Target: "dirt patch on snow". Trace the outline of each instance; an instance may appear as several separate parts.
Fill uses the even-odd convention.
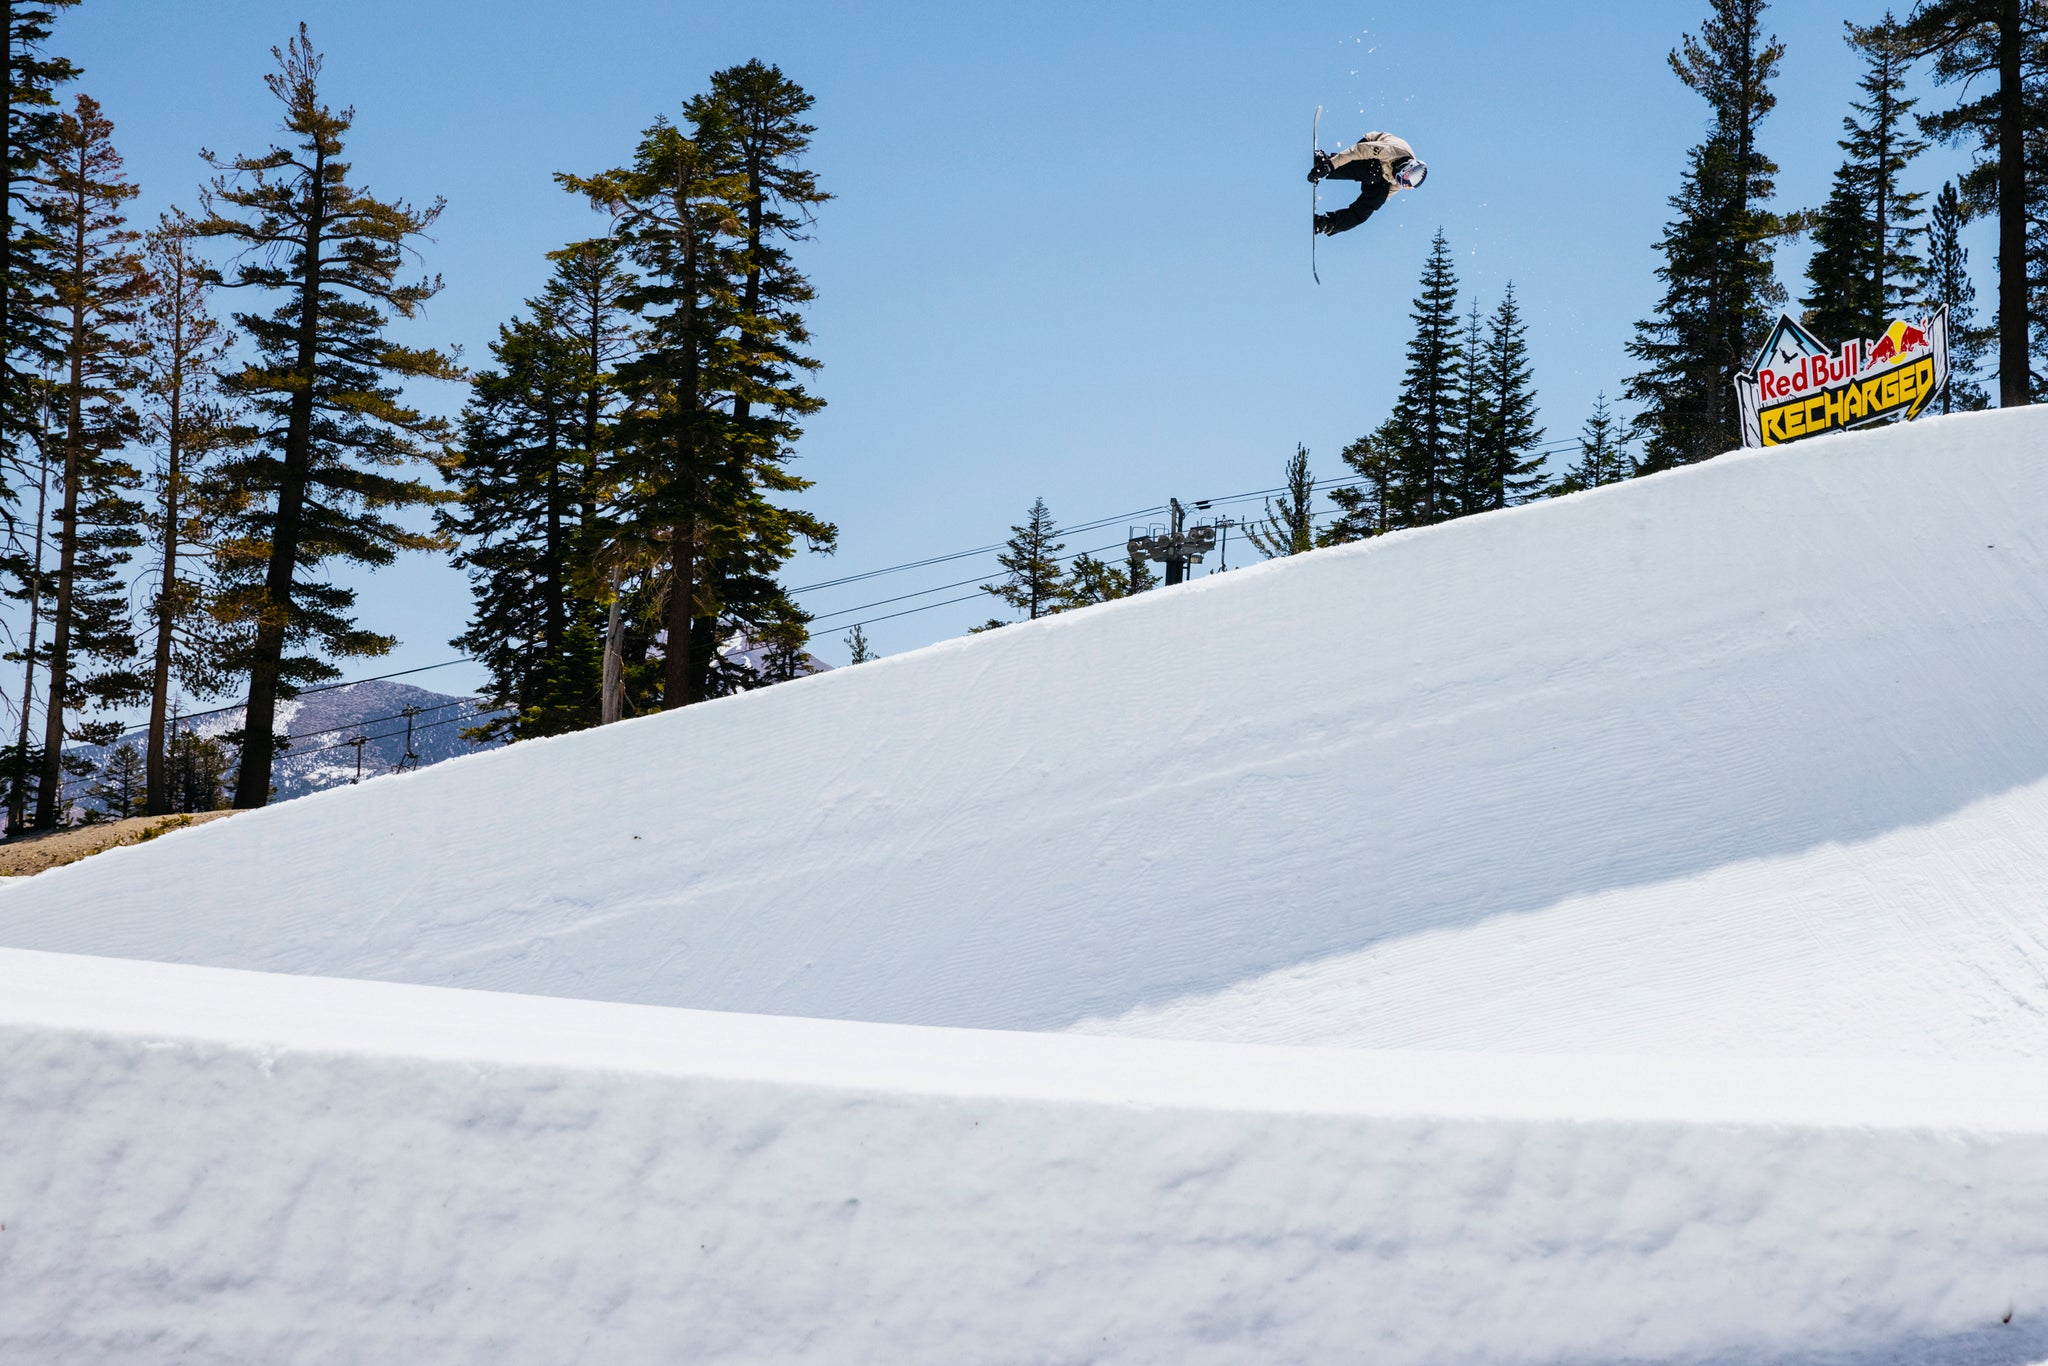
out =
[[[172,830],[209,822],[235,813],[232,809],[212,812],[135,818],[31,834],[0,843],[0,876],[26,876],[69,864],[114,847],[148,841]]]

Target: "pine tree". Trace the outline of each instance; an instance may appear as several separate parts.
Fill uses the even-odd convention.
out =
[[[1982,360],[1991,343],[1991,336],[1976,324],[1975,287],[1968,269],[1968,251],[1959,238],[1963,212],[1955,184],[1947,181],[1938,194],[1929,224],[1924,304],[1930,309],[1948,307],[1950,378],[1941,400],[1943,413],[1980,410],[1988,405],[1988,398],[1979,379]]]
[[[849,654],[849,666],[871,661],[877,657],[872,651],[860,624],[856,623],[843,638]]]
[[[1561,495],[1614,483],[1633,477],[1637,471],[1627,455],[1619,421],[1614,417],[1603,392],[1596,396],[1594,407],[1579,437],[1580,456],[1550,492]]]
[[[1464,438],[1458,395],[1466,357],[1459,339],[1457,304],[1458,283],[1447,241],[1440,228],[1434,236],[1411,315],[1416,330],[1407,350],[1408,365],[1393,417],[1401,430],[1396,479],[1388,509],[1391,524],[1401,526],[1426,525],[1458,515],[1455,501],[1458,457]]]
[[[1645,437],[1643,468],[1654,471],[1711,457],[1740,443],[1734,380],[1760,346],[1786,296],[1771,272],[1775,239],[1787,229],[1784,220],[1767,209],[1777,167],[1757,146],[1758,127],[1776,103],[1769,86],[1783,56],[1783,44],[1761,35],[1765,0],[1710,0],[1712,14],[1697,37],[1688,34],[1668,59],[1679,79],[1709,102],[1714,120],[1708,139],[1691,150],[1680,188],[1670,201],[1674,214],[1658,246],[1665,260],[1656,273],[1666,288],[1655,317],[1638,323],[1628,352],[1645,366],[1628,384],[1627,396],[1642,406],[1636,429]]]
[[[1641,407],[1634,429],[1645,440],[1645,472],[1711,458],[1735,443],[1734,415],[1725,412],[1719,389],[1727,356],[1715,339],[1727,330],[1720,324],[1716,294],[1725,239],[1717,227],[1726,210],[1727,146],[1716,137],[1688,152],[1689,165],[1678,192],[1668,201],[1674,213],[1659,244],[1666,259],[1656,272],[1666,286],[1655,319],[1639,321],[1627,351],[1646,367],[1628,380],[1624,393]]]
[[[206,610],[209,584],[203,570],[212,546],[208,459],[239,438],[219,388],[230,341],[223,326],[208,313],[208,270],[193,253],[189,223],[167,214],[147,239],[147,266],[153,292],[140,320],[144,433],[156,455],[148,528],[158,570],[150,614],[153,640],[149,686],[150,713],[144,751],[148,814],[169,811],[167,725],[173,677],[204,695],[223,691],[230,681],[223,664],[231,648]]]
[[[7,829],[17,833],[27,828],[30,807],[43,765],[42,747],[32,744],[32,725],[38,672],[44,662],[40,634],[47,608],[46,556],[50,490],[57,468],[49,426],[49,401],[54,391],[48,383],[39,381],[36,423],[32,436],[36,487],[34,515],[24,534],[18,525],[9,529],[17,538],[10,547],[7,567],[13,582],[6,592],[25,606],[27,615],[21,647],[6,654],[7,662],[23,664],[23,678],[15,740],[6,750],[5,770]]]
[[[1480,305],[1476,297],[1470,304],[1461,344],[1462,358],[1459,369],[1458,398],[1460,439],[1450,503],[1454,516],[1485,510],[1495,505],[1491,493],[1494,461],[1487,437],[1494,424],[1489,377],[1483,362],[1485,339]]]
[[[1919,101],[1906,95],[1911,58],[1894,17],[1888,10],[1878,25],[1849,27],[1850,44],[1866,55],[1868,68],[1860,87],[1868,98],[1851,106],[1868,121],[1862,125],[1844,120],[1856,147],[1845,149],[1860,154],[1868,170],[1867,181],[1877,242],[1875,294],[1882,304],[1880,321],[1886,321],[1912,304],[1926,266],[1915,250],[1925,212],[1920,206],[1926,192],[1905,190],[1903,180],[1908,168],[1929,144],[1916,134],[1919,119],[1911,113]]]
[[[223,809],[227,806],[226,784],[232,763],[228,751],[218,738],[196,734],[189,727],[181,728],[174,723],[168,749],[169,793],[171,811],[179,813],[205,812]]]
[[[5,545],[0,547],[0,574],[10,580],[5,591],[28,608],[22,646],[5,657],[23,665],[24,682],[17,712],[18,732],[4,759],[9,831],[23,830],[43,754],[31,741],[36,678],[45,660],[38,647],[48,607],[43,560],[52,454],[45,436],[49,396],[46,372],[54,371],[59,357],[56,311],[50,307],[47,273],[51,245],[31,200],[47,178],[45,162],[59,118],[56,90],[79,74],[72,62],[49,54],[46,47],[56,16],[79,0],[45,0],[41,3],[9,1],[0,13],[0,31],[6,41],[5,78],[0,80],[0,177],[0,353],[0,519],[5,525]],[[38,490],[34,516],[24,517],[16,496],[32,481]]]
[[[45,50],[57,15],[80,0],[10,0],[0,12],[0,29],[6,43],[5,78],[0,81],[0,178],[0,354],[0,515],[5,515],[12,531],[15,475],[41,458],[34,447],[43,370],[55,364],[59,353],[55,314],[48,308],[46,267],[51,246],[31,201],[47,178],[45,163],[59,120],[57,89],[79,74],[74,64]]]
[[[1390,418],[1371,434],[1354,440],[1339,454],[1342,461],[1353,471],[1353,480],[1329,488],[1328,496],[1341,512],[1319,537],[1319,545],[1336,545],[1380,535],[1395,528],[1393,506],[1396,495],[1396,475],[1404,460],[1401,448],[1405,435],[1398,421]]]
[[[1803,301],[1803,322],[1819,336],[1832,343],[1873,336],[1872,322],[1885,312],[1877,295],[1874,264],[1879,256],[1875,227],[1867,211],[1866,197],[1857,183],[1859,168],[1846,164],[1838,170],[1827,202],[1813,214],[1812,234],[1816,248],[1806,270],[1811,290]]]
[[[1313,509],[1316,481],[1309,469],[1307,448],[1299,445],[1287,464],[1285,474],[1285,490],[1277,506],[1271,499],[1266,500],[1263,521],[1258,524],[1246,524],[1244,530],[1248,539],[1267,558],[1295,555],[1316,547]]]
[[[663,118],[644,133],[632,164],[588,177],[560,175],[557,180],[612,217],[615,235],[642,274],[621,301],[640,319],[642,344],[617,370],[629,402],[618,423],[608,483],[613,490],[607,529],[613,538],[667,547],[659,591],[664,606],[663,705],[672,709],[701,699],[708,661],[692,659],[694,622],[719,611],[706,582],[706,563],[739,529],[744,490],[735,487],[723,447],[732,433],[718,403],[741,384],[734,347],[726,345],[735,308],[736,282],[728,232],[737,228],[740,180],[719,166],[705,136],[689,136]]]
[[[1001,583],[982,585],[982,590],[996,596],[1013,607],[1025,611],[1028,620],[1057,612],[1065,596],[1059,553],[1065,546],[1056,540],[1057,527],[1042,496],[1034,500],[1024,524],[1012,526],[1005,550],[996,558],[1007,574]]]
[[[807,635],[783,634],[760,643],[758,662],[753,668],[763,686],[770,685],[807,676],[817,671],[816,663],[805,650]]]
[[[711,91],[686,104],[687,129],[660,120],[644,135],[632,165],[593,176],[560,175],[557,180],[612,216],[615,234],[640,271],[640,282],[623,300],[643,322],[643,345],[618,371],[632,402],[618,424],[612,526],[637,541],[670,548],[663,584],[663,706],[677,707],[762,681],[760,674],[724,648],[728,640],[800,650],[809,621],[774,577],[800,547],[830,551],[837,529],[777,499],[810,486],[788,469],[803,419],[822,405],[800,382],[815,365],[800,349],[808,339],[801,309],[813,296],[785,245],[801,237],[809,206],[826,198],[798,163],[814,130],[800,120],[811,98],[772,67],[750,63],[714,75]]]
[[[1156,579],[1146,561],[1131,555],[1121,567],[1084,553],[1074,557],[1061,591],[1061,602],[1052,610],[1057,611],[1120,599],[1156,586]]]
[[[88,789],[88,797],[98,804],[106,819],[117,820],[150,813],[146,811],[146,767],[143,755],[132,743],[122,743],[106,753],[99,764],[97,781]]]
[[[583,517],[592,504],[588,401],[597,387],[586,380],[590,357],[579,331],[543,297],[528,303],[533,315],[503,325],[490,349],[496,366],[474,376],[472,398],[463,415],[461,453],[449,472],[460,493],[460,510],[439,513],[438,526],[463,545],[452,562],[468,571],[476,606],[469,629],[451,643],[483,662],[490,675],[489,701],[504,711],[477,728],[478,739],[529,738],[582,729],[601,720],[602,654],[597,631],[604,609],[593,599],[587,575],[579,576],[579,538],[591,533]]]
[[[1137,554],[1127,554],[1123,570],[1124,580],[1128,587],[1127,595],[1133,595],[1159,587],[1160,580],[1147,559]]]
[[[1998,292],[1996,318],[2000,406],[2018,406],[2034,401],[2030,357],[2039,310],[2030,307],[2030,282],[2040,282],[2043,244],[2030,241],[2030,220],[2042,216],[2045,167],[2028,165],[2030,157],[2041,158],[2042,96],[2039,89],[2048,13],[2031,0],[1920,0],[1899,31],[1901,47],[1920,58],[1932,57],[1937,83],[1962,86],[1958,105],[1924,120],[1923,127],[1947,143],[1974,140],[1981,158],[1960,184],[1963,202],[1976,212],[1993,212],[1998,220]]]
[[[1905,190],[1900,182],[1908,166],[1928,144],[1914,134],[1909,116],[1917,101],[1904,94],[1910,63],[1890,13],[1872,26],[1848,25],[1850,45],[1865,54],[1866,71],[1858,85],[1866,97],[1853,103],[1843,125],[1847,136],[1837,144],[1845,154],[1827,204],[1812,217],[1816,250],[1806,270],[1813,292],[1803,301],[1808,325],[1830,342],[1874,337],[1915,298],[1923,264],[1914,251],[1924,194]]]
[[[574,358],[579,427],[577,443],[584,460],[580,529],[589,535],[598,525],[596,502],[601,484],[603,455],[609,443],[609,429],[622,399],[615,368],[633,350],[634,332],[624,312],[624,299],[635,283],[622,258],[621,244],[609,237],[574,243],[551,254],[556,267],[540,298],[532,304],[536,317],[546,317]]]
[[[248,674],[248,703],[234,792],[237,807],[262,807],[270,795],[278,703],[306,684],[339,676],[323,656],[362,657],[386,654],[395,641],[361,626],[353,616],[355,593],[321,576],[322,566],[337,559],[375,568],[392,563],[400,551],[439,548],[440,537],[408,528],[398,514],[452,497],[417,475],[393,471],[439,458],[447,424],[404,403],[400,388],[407,379],[460,377],[452,361],[439,351],[400,346],[386,334],[393,316],[411,319],[440,288],[439,278],[400,282],[408,244],[424,236],[442,210],[377,199],[352,183],[344,146],[354,115],[321,102],[321,62],[302,23],[265,83],[284,108],[283,129],[291,142],[260,155],[208,160],[216,169],[194,234],[221,239],[238,251],[234,285],[274,295],[275,311],[234,315],[262,359],[235,377],[230,390],[255,409],[261,440],[221,461],[220,476],[243,494],[220,549],[223,583],[218,612],[249,630],[249,642],[236,661]]]
[[[1544,495],[1542,429],[1536,422],[1537,407],[1526,341],[1526,329],[1511,281],[1491,318],[1482,353],[1467,363],[1484,376],[1485,391],[1480,438],[1475,443],[1484,459],[1483,507],[1471,510],[1496,509],[1525,502]]]
[[[789,470],[802,419],[824,406],[800,382],[818,363],[801,349],[810,340],[802,309],[815,298],[813,287],[796,266],[788,244],[805,239],[813,208],[830,199],[802,163],[816,129],[804,120],[814,98],[773,66],[754,60],[713,73],[708,91],[685,106],[693,125],[708,139],[718,163],[737,180],[736,272],[739,289],[732,338],[740,359],[731,405],[732,429],[725,443],[726,477],[739,492],[746,531],[704,562],[706,608],[693,622],[692,661],[703,671],[696,686],[701,695],[716,695],[753,685],[750,673],[726,667],[718,645],[729,631],[801,652],[809,620],[775,579],[801,541],[813,551],[831,552],[837,529],[808,513],[784,507],[774,497],[808,490],[813,484]]]
[[[603,574],[592,571],[605,546],[606,526],[600,506],[616,417],[624,399],[615,369],[631,352],[636,337],[622,305],[635,280],[623,262],[620,243],[607,238],[575,243],[550,255],[557,269],[535,305],[537,316],[546,316],[574,359],[573,379],[582,420],[577,440],[583,456],[577,528],[568,551],[580,573],[571,577],[575,600],[562,652],[565,662],[552,686],[549,707],[558,714],[587,707],[589,660],[605,657],[612,603],[619,601]],[[654,639],[653,603],[643,582],[632,618],[636,630],[620,633],[621,649],[629,637],[638,648],[634,694],[650,705],[647,652]],[[621,670],[618,687],[625,689],[626,670]]]
[[[141,379],[135,366],[140,348],[131,332],[150,283],[121,209],[136,193],[111,142],[112,126],[91,97],[80,95],[74,110],[59,117],[51,141],[46,183],[34,203],[50,245],[49,283],[64,353],[57,388],[63,459],[54,534],[57,562],[51,581],[51,629],[41,774],[34,823],[46,829],[58,821],[66,736],[85,737],[83,728],[67,725],[67,714],[91,705],[115,705],[142,694],[143,680],[128,664],[136,651],[123,572],[131,550],[140,544],[141,506],[129,496],[140,477],[118,454],[140,431],[128,397]]]

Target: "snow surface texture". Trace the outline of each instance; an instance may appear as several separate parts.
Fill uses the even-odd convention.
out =
[[[83,863],[0,893],[0,945],[752,1012],[1000,1028],[1084,1028],[1371,1047],[1773,1055],[2048,1055],[2048,701],[2048,411],[1954,417],[1717,461],[1555,502],[1273,563],[672,714],[497,752],[280,807]]]
[[[513,747],[170,835],[1,889],[0,1050],[0,1362],[955,1362],[2022,1363],[2048,1355],[2048,726],[2048,412],[2022,410],[1821,441],[1254,569],[598,732]],[[905,1027],[918,1024],[1187,1035],[1191,1041]]]
[[[0,891],[0,945],[726,1010],[1034,1030],[1082,1028],[1214,1039],[1480,1050],[1964,1057],[2048,1055],[2048,565],[2048,410],[1951,417],[1716,461],[1566,499],[1276,562],[674,713],[454,761],[417,774],[321,795],[112,854]]]
[[[0,951],[0,1359],[42,1366],[283,1362],[604,1363],[1420,1363],[2014,1363],[2048,1355],[2048,1081],[2036,1066],[1490,1058],[1011,1034],[707,1013]]]

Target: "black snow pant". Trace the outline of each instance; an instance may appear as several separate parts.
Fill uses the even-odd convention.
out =
[[[1347,231],[1363,223],[1386,202],[1392,191],[1392,186],[1385,175],[1382,163],[1377,160],[1362,160],[1339,168],[1330,175],[1330,180],[1356,180],[1361,182],[1360,193],[1351,205],[1322,215],[1322,220],[1329,235]]]

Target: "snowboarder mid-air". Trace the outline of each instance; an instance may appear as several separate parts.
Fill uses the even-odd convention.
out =
[[[1414,189],[1423,183],[1428,169],[1405,140],[1385,132],[1370,132],[1352,147],[1332,154],[1317,150],[1308,178],[1312,184],[1326,178],[1361,182],[1360,194],[1349,207],[1314,215],[1314,230],[1317,234],[1332,235],[1350,230],[1367,220],[1399,189]]]

